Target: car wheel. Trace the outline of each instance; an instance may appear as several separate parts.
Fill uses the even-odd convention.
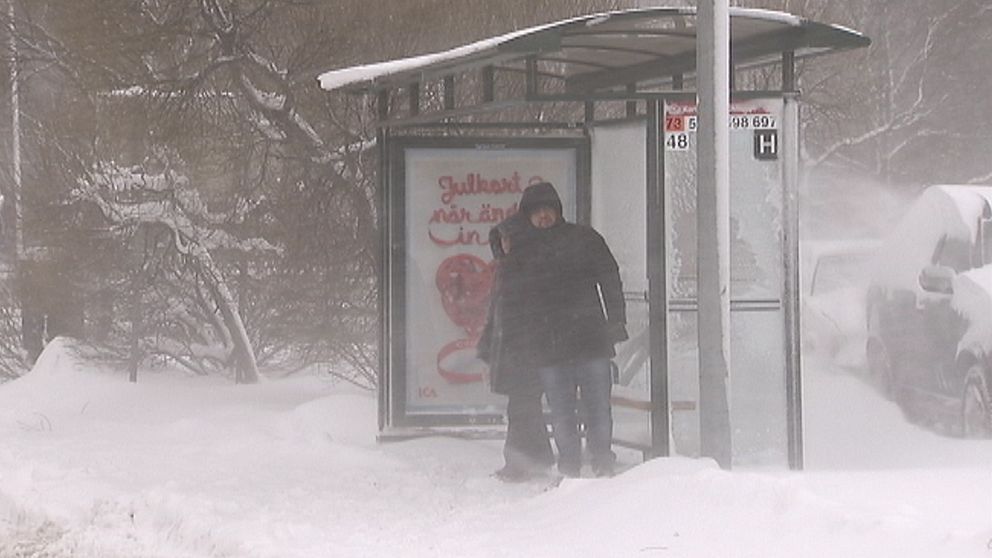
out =
[[[972,366],[967,375],[962,396],[961,411],[961,431],[964,438],[992,438],[992,399],[989,392],[989,386],[983,368],[979,366]]]
[[[892,398],[894,391],[894,380],[892,364],[887,350],[883,342],[878,339],[869,339],[867,346],[867,361],[871,380],[885,397]]]

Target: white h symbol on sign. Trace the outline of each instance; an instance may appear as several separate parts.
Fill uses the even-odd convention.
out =
[[[754,155],[756,159],[763,160],[772,160],[777,159],[777,130],[772,129],[768,130],[754,130]]]

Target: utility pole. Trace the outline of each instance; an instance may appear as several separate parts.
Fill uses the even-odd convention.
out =
[[[13,211],[14,247],[15,256],[14,263],[15,285],[21,313],[21,344],[28,366],[33,365],[43,347],[44,339],[45,317],[39,314],[35,297],[30,295],[29,278],[30,270],[24,242],[22,160],[20,104],[20,77],[17,38],[15,0],[7,0],[8,28],[10,55],[11,133],[12,184],[9,192]]]
[[[730,469],[732,462],[732,445],[729,400],[730,341],[730,253],[729,170],[729,97],[730,57],[729,0],[697,0],[697,81],[698,103],[697,158],[697,233],[698,321],[701,453],[716,460],[723,469]]]
[[[8,0],[7,4],[9,23],[8,28],[10,53],[10,73],[12,133],[12,160],[13,172],[12,203],[14,211],[14,223],[16,266],[20,266],[24,251],[21,199],[22,180],[21,167],[21,143],[19,92],[19,74],[15,20],[14,0]]]

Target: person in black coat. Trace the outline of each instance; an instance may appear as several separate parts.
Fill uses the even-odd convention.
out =
[[[525,326],[527,340],[524,350],[531,371],[536,369],[551,411],[552,429],[558,453],[558,469],[565,476],[579,476],[581,469],[581,440],[578,429],[578,406],[583,408],[587,447],[591,455],[593,472],[598,476],[613,475],[615,455],[612,451],[612,412],[610,400],[612,388],[611,358],[615,356],[614,344],[627,339],[625,306],[618,264],[602,236],[590,227],[566,222],[563,217],[561,200],[551,183],[539,183],[524,190],[519,211],[530,225],[527,242],[515,256],[513,273],[518,283],[505,285],[501,290],[520,289],[520,306],[526,309]]]
[[[491,230],[489,239],[495,262],[495,272],[487,321],[477,346],[478,356],[489,365],[489,378],[492,391],[507,396],[507,433],[503,451],[505,465],[494,474],[497,478],[511,482],[524,481],[547,470],[555,461],[549,440],[542,408],[542,387],[534,366],[535,349],[529,335],[530,312],[527,307],[527,278],[521,272],[520,261],[525,252],[531,227],[519,213],[505,220]]]

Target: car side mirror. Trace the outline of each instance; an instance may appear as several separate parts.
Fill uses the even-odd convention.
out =
[[[956,272],[950,267],[939,265],[932,265],[924,268],[921,272],[919,278],[919,284],[924,291],[945,294],[953,294],[953,280]]]

